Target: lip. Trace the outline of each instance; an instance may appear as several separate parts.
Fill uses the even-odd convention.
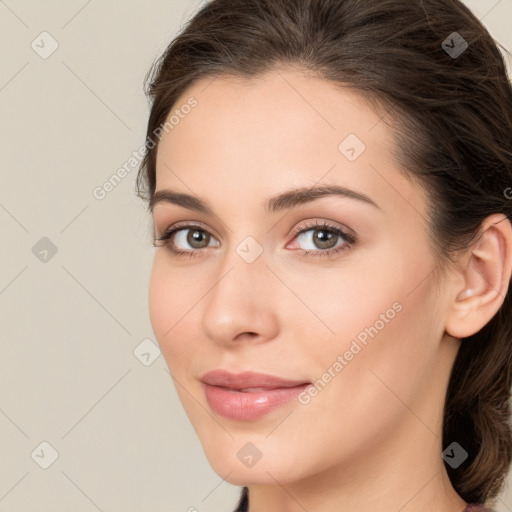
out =
[[[200,379],[204,386],[206,399],[210,407],[219,414],[228,418],[243,421],[250,421],[260,418],[276,408],[285,404],[295,397],[312,383],[301,380],[289,380],[271,375],[247,371],[237,374],[233,374],[225,370],[218,369],[206,373]]]
[[[206,373],[200,379],[203,383],[216,386],[226,387],[233,390],[239,390],[247,388],[265,388],[269,389],[294,387],[308,382],[305,380],[289,380],[268,374],[246,371],[236,374],[231,373],[227,370],[217,369]]]

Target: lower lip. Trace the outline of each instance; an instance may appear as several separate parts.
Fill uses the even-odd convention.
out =
[[[305,384],[295,387],[271,389],[264,391],[245,392],[230,390],[226,388],[204,384],[207,402],[214,411],[221,415],[234,420],[249,421],[258,419],[276,408],[287,403],[307,388],[311,384]]]

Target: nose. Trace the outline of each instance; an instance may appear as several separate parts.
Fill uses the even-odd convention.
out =
[[[231,255],[225,259],[224,263],[217,274],[211,290],[205,297],[202,326],[207,337],[215,343],[229,347],[238,346],[242,341],[253,343],[263,343],[276,337],[278,330],[278,320],[277,316],[278,306],[271,297],[275,297],[273,288],[276,284],[276,280],[266,265],[266,260],[262,255],[255,261],[248,263],[233,250]]]

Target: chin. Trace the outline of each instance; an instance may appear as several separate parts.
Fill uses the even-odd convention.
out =
[[[214,471],[223,479],[233,485],[242,486],[261,484],[269,484],[274,485],[276,480],[285,483],[292,481],[301,476],[292,474],[290,470],[292,466],[279,458],[279,454],[274,450],[267,450],[267,456],[260,452],[261,458],[259,458],[255,447],[244,440],[233,439],[229,447],[225,445],[219,451],[219,444],[213,450],[204,449],[207,460]]]
[[[216,465],[212,465],[212,469],[223,479],[230,484],[237,486],[264,485],[275,485],[276,478],[279,482],[283,482],[283,478],[279,478],[285,473],[270,470],[263,466],[250,468],[243,468],[230,466],[227,464],[222,464]]]

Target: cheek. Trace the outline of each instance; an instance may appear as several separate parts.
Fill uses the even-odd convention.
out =
[[[169,274],[165,272],[159,256],[155,255],[151,272],[148,293],[150,318],[153,330],[159,342],[162,341],[165,333],[172,325],[169,318],[169,312],[174,311],[174,303],[176,300],[176,294],[172,293],[171,282]]]
[[[160,338],[170,330],[178,329],[181,318],[185,319],[194,305],[198,303],[203,295],[205,286],[200,284],[203,280],[198,277],[198,273],[193,269],[173,264],[169,262],[164,248],[160,248],[154,258],[150,277],[148,297],[150,318],[155,331],[155,335]]]
[[[170,370],[174,374],[173,370],[179,362],[187,358],[189,354],[197,353],[198,348],[194,344],[199,338],[197,334],[197,318],[194,311],[194,305],[198,304],[204,294],[203,290],[198,287],[190,276],[190,272],[182,268],[174,267],[165,261],[165,254],[156,254],[154,260],[150,278],[148,295],[150,320],[153,330]]]
[[[383,425],[388,421],[389,425],[406,411],[403,404],[415,404],[426,391],[426,387],[436,362],[436,352],[439,340],[434,339],[437,334],[435,328],[436,310],[428,307],[430,295],[428,286],[419,287],[412,293],[407,281],[402,281],[358,301],[350,307],[352,315],[344,315],[345,324],[337,323],[338,338],[315,357],[322,360],[323,372],[328,371],[341,355],[343,359],[342,369],[337,365],[339,372],[326,390],[325,399],[330,403],[344,404],[339,408],[332,406],[333,416],[344,422],[349,411],[353,418],[360,418],[352,424],[354,437],[361,436],[364,432],[359,428],[365,424],[369,426],[380,416]]]
[[[288,288],[279,293],[279,304],[286,306],[279,309],[283,328],[292,328],[303,334],[297,338],[306,342],[317,351],[326,352],[349,349],[351,340],[358,336],[362,343],[369,339],[368,329],[375,333],[374,325],[379,332],[387,329],[388,324],[393,322],[401,308],[400,303],[404,300],[409,284],[404,277],[410,270],[396,261],[396,253],[381,254],[379,259],[367,257],[368,262],[359,253],[349,257],[335,266],[312,268],[308,271],[295,265],[283,266],[279,269],[279,273]],[[380,264],[377,268],[370,259],[378,259]]]
[[[318,395],[323,395],[326,400],[348,404],[357,409],[361,403],[378,411],[393,395],[388,387],[410,397],[426,381],[425,377],[434,361],[438,331],[436,324],[439,314],[431,300],[430,280],[422,281],[430,272],[429,261],[413,258],[398,259],[396,251],[390,251],[387,259],[385,253],[381,254],[378,267],[359,261],[365,272],[357,272],[355,266],[337,271],[330,269],[316,272],[313,287],[311,277],[293,280],[294,290],[315,313],[315,317],[299,304],[292,316],[282,321],[288,325],[294,325],[302,350],[310,356],[312,377],[320,379]],[[320,405],[323,399],[312,398]],[[288,283],[293,279],[290,271]],[[328,382],[323,389],[322,382]]]

